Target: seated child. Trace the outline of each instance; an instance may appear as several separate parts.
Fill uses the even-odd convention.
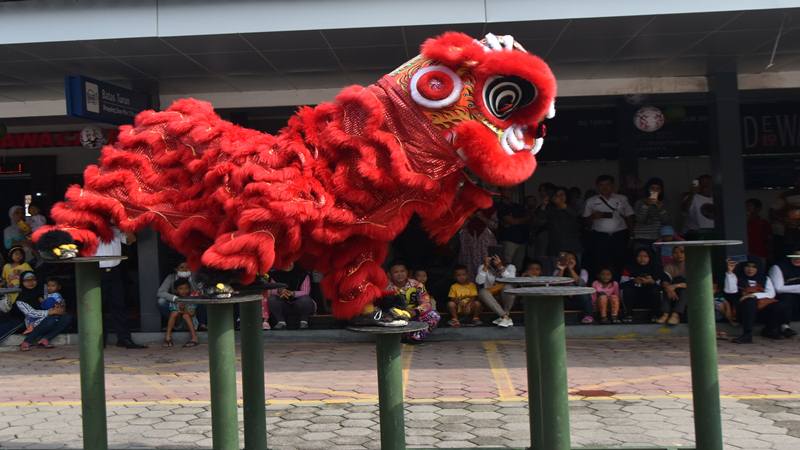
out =
[[[179,317],[183,319],[191,336],[190,340],[183,345],[183,347],[195,347],[198,343],[198,339],[194,325],[193,318],[196,309],[196,305],[182,302],[170,302],[169,307],[170,313],[167,325],[163,347],[173,347],[172,332]],[[173,284],[173,289],[177,297],[188,297],[193,295],[190,282],[188,278],[177,278]]]
[[[48,310],[60,304],[64,304],[64,300],[60,293],[62,287],[59,280],[55,278],[48,278],[46,282],[46,290],[47,294],[41,304],[43,310]]]
[[[414,273],[413,279],[419,282],[424,288],[428,292],[427,286],[428,276],[426,269],[416,269]],[[431,295],[430,298],[431,306],[433,310],[437,310],[437,306],[435,298]]]
[[[524,277],[538,277],[542,276],[543,272],[543,266],[541,262],[535,260],[527,263],[524,272],[519,276]]]
[[[57,279],[49,278],[46,283],[46,288],[47,296],[40,301],[41,310],[49,310],[58,306],[65,310],[65,302],[60,293],[61,285]],[[28,323],[23,334],[26,335],[32,332],[34,328],[33,323]]]
[[[448,296],[449,300],[448,307],[451,317],[449,325],[453,327],[460,327],[461,323],[458,317],[463,316],[472,318],[470,325],[475,326],[482,324],[480,319],[481,303],[478,299],[478,289],[476,284],[470,281],[467,267],[463,265],[457,265],[454,270],[454,277],[456,281],[450,288]]]
[[[596,293],[592,295],[592,299],[600,315],[600,324],[606,324],[611,323],[618,324],[623,322],[619,319],[620,299],[620,292],[619,283],[613,280],[613,274],[609,268],[602,268],[597,275],[597,279],[592,283],[591,287],[595,289]],[[608,316],[609,308],[610,304],[611,316],[610,321]]]

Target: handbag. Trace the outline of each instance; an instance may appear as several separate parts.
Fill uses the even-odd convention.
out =
[[[6,313],[10,312],[13,307],[13,303],[9,300],[8,295],[4,294],[0,297],[0,312],[5,313]]]

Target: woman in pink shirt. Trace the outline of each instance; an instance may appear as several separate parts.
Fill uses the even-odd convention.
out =
[[[599,311],[600,315],[600,324],[606,324],[611,323],[618,324],[622,322],[619,318],[620,300],[620,291],[618,282],[613,280],[613,274],[609,268],[602,268],[597,275],[597,279],[592,283],[592,287],[596,292],[593,296],[593,301],[595,304],[595,309]],[[608,316],[609,306],[611,315],[610,321]]]

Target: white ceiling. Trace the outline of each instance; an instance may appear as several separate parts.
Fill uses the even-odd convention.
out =
[[[64,75],[79,74],[125,85],[139,81],[158,82],[162,94],[178,95],[202,92],[239,92],[302,89],[336,88],[351,83],[368,83],[417,54],[419,45],[424,39],[447,30],[460,30],[477,37],[489,31],[502,34],[512,34],[530,50],[546,59],[560,79],[582,79],[705,75],[717,59],[737,60],[740,73],[761,73],[767,64],[781,21],[785,25],[772,72],[800,70],[800,8],[790,9],[588,19],[349,29],[104,40],[0,45],[0,101],[53,100],[63,98]]]

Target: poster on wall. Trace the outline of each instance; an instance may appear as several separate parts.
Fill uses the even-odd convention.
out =
[[[542,151],[537,156],[538,161],[564,161],[610,159],[617,159],[619,146],[618,142],[616,120],[616,110],[612,108],[599,108],[595,109],[560,109],[555,119],[547,121],[547,134]]]
[[[708,108],[704,105],[692,105],[688,106],[674,105],[662,105],[644,106],[635,112],[630,125],[626,125],[626,129],[631,135],[632,145],[638,155],[645,158],[688,156],[700,156],[709,154],[709,119]]]

